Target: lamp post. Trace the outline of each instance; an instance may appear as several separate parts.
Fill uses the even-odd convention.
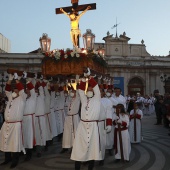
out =
[[[91,52],[93,50],[94,46],[95,38],[95,34],[92,33],[91,29],[87,29],[85,34],[83,34],[83,38],[84,48],[88,51],[86,52]]]
[[[168,83],[170,83],[170,76],[169,76],[165,74],[163,75],[161,75],[160,78],[161,82],[164,82],[165,85],[164,86],[165,92],[168,92],[169,86],[168,88]]]
[[[51,42],[51,38],[48,37],[48,34],[44,33],[43,33],[41,38],[40,36],[39,42],[40,40],[40,45],[42,53],[44,53],[50,51]]]
[[[3,95],[3,88],[5,87],[5,84],[4,83],[6,83],[6,80],[8,78],[8,76],[5,77],[4,75],[4,73],[1,73],[1,78],[0,81],[1,81],[0,87],[1,86],[1,91]],[[5,79],[6,78],[6,79]]]

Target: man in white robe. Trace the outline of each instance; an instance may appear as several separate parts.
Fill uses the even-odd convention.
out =
[[[100,141],[100,145],[102,153],[102,159],[99,163],[100,166],[103,166],[104,164],[105,153],[106,145],[106,134],[107,134],[111,133],[113,125],[112,118],[112,105],[111,101],[107,98],[106,99],[104,89],[101,89],[100,87],[101,99],[100,112],[99,121],[99,125]],[[112,144],[113,146],[113,143]]]
[[[102,160],[102,152],[100,146],[99,126],[98,124],[100,113],[101,97],[99,88],[96,82],[93,77],[89,77],[88,84],[88,86],[86,94],[85,93],[86,84],[86,80],[84,77],[80,83],[79,87],[79,91],[81,102],[81,119],[77,129],[73,146],[71,157],[71,159],[76,161],[75,164],[75,170],[80,170],[82,160],[84,162],[89,161],[89,164],[88,169],[91,170],[93,169],[95,160]],[[88,67],[88,72],[83,74],[86,76],[90,76],[90,70]]]
[[[143,117],[142,109],[141,111],[138,107],[138,103],[134,103],[134,109],[130,111],[130,123],[129,127],[130,139],[131,143],[140,143],[141,141],[141,128],[142,128],[141,124],[141,120]]]
[[[50,87],[47,87],[51,84],[46,80],[43,80],[42,85],[43,83],[43,88],[45,97],[44,101],[45,99],[45,111],[46,127],[46,142],[45,151],[49,150],[48,149],[48,145],[49,146],[52,139],[52,134],[51,121],[50,116],[51,118],[50,106],[51,98],[48,88]]]
[[[28,95],[25,94],[23,85],[19,82],[19,78],[16,72],[13,77],[10,73],[8,82],[6,84],[6,89],[5,87],[6,93],[7,98],[8,96],[8,102],[5,111],[4,115],[5,117],[5,122],[4,122],[0,132],[0,150],[4,152],[5,152],[5,161],[0,165],[4,165],[12,161],[10,168],[15,168],[17,165],[19,161],[19,154],[22,150],[25,154],[25,148],[24,150],[22,131],[23,131],[22,126],[23,114],[25,105],[26,97]],[[11,91],[11,82],[14,78],[16,82],[16,89],[14,89],[12,93]]]
[[[44,84],[38,80],[37,81],[37,82],[35,86],[36,91],[37,95],[37,99],[35,113],[35,131],[36,143],[36,147],[37,157],[41,157],[42,150],[46,144],[47,134],[45,133],[47,133],[46,129],[47,129],[46,125],[45,110],[45,102],[44,97],[45,99],[44,92],[43,88]]]
[[[65,99],[64,96],[64,90],[62,86],[58,86],[60,87],[58,88],[55,94],[55,98],[54,109],[56,119],[56,123],[58,134],[58,141],[61,141],[63,135],[64,123],[65,118],[64,105],[65,100],[63,99]]]
[[[57,136],[58,134],[56,122],[55,112],[54,111],[55,97],[55,91],[53,83],[50,83],[50,92],[51,90],[50,95],[50,118],[51,126],[52,136],[53,138]]]
[[[110,85],[106,86],[103,87],[105,87],[106,91],[106,98],[110,100],[112,104],[112,118],[111,116],[112,121],[112,123],[116,115],[115,112],[115,108],[118,103],[112,96],[113,96],[113,87]],[[114,138],[114,127],[112,124],[111,131],[111,132],[106,134],[106,148],[109,152],[109,155],[112,156],[113,156],[113,152]],[[109,88],[106,89],[106,87],[107,87]]]
[[[125,97],[121,95],[121,89],[119,88],[114,88],[115,95],[114,93],[113,97],[118,103],[119,104],[123,104],[126,111],[126,101]]]
[[[73,146],[73,143],[75,136],[79,121],[80,121],[79,113],[80,101],[80,97],[77,90],[72,89],[69,95],[68,100],[67,114],[65,118],[64,127],[63,138],[62,142],[62,146],[63,150],[59,153],[63,153]]]
[[[27,79],[27,83],[26,84],[27,88],[26,91],[27,95],[25,107],[24,112],[23,123],[22,121],[23,131],[24,146],[27,150],[26,151],[26,156],[25,161],[29,161],[31,159],[32,155],[32,150],[36,143],[35,136],[35,115],[36,101],[37,95],[36,97],[35,89],[32,83],[31,84],[31,79]]]

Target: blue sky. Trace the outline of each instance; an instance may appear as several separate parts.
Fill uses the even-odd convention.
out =
[[[80,19],[80,27],[82,34],[86,32],[86,29],[91,29],[96,36],[95,42],[104,42],[102,39],[109,30],[111,34],[115,34],[115,29],[110,29],[116,22],[116,16],[119,24],[118,29],[118,35],[123,33],[125,31],[127,36],[132,39],[128,43],[135,44],[140,44],[143,38],[147,51],[152,55],[168,55],[170,50],[170,0],[79,0],[79,4],[93,3],[97,3],[97,10],[89,11]],[[64,15],[55,15],[55,8],[57,8],[71,5],[71,0],[0,0],[0,32],[11,41],[11,52],[16,53],[26,53],[39,48],[39,39],[42,35],[42,33],[47,33],[52,40],[51,50],[57,48],[61,49],[71,48],[72,44],[70,38],[70,20]],[[82,47],[84,46],[81,38],[80,42]]]

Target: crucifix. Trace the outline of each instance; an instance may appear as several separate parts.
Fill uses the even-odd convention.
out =
[[[80,5],[78,5],[78,1],[80,0],[71,0],[72,6],[59,8],[56,8],[56,14],[60,14],[64,13],[70,20],[71,28],[70,34],[72,42],[74,47],[79,47],[79,36],[81,36],[81,32],[79,28],[79,21],[82,15],[86,13],[89,10],[95,10],[96,8],[96,3]],[[80,11],[84,11],[82,12],[79,14]]]

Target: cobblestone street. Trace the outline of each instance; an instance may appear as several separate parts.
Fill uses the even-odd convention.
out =
[[[94,170],[109,170],[113,169],[120,170],[170,170],[170,160],[169,162],[170,154],[170,136],[168,136],[169,131],[161,125],[157,126],[153,124],[157,121],[154,115],[150,116],[145,116],[142,121],[142,126],[143,130],[142,132],[143,136],[143,140],[141,144],[133,144],[129,163],[114,163],[114,156],[109,156],[106,151],[106,158],[104,166],[100,167],[96,161]],[[14,169],[19,170],[45,170],[49,169],[62,170],[60,169],[67,170],[74,170],[74,161],[70,161],[70,153],[60,154],[61,148],[61,142],[57,142],[57,140],[55,140],[53,145],[49,147],[48,151],[43,153],[42,158],[37,158],[35,152],[34,152],[32,160],[28,162],[24,162],[24,156],[21,155],[19,165]],[[4,156],[2,152],[0,152],[0,162],[3,162]],[[11,164],[3,166],[3,170],[8,170]],[[81,170],[86,170],[87,166],[83,165]]]

